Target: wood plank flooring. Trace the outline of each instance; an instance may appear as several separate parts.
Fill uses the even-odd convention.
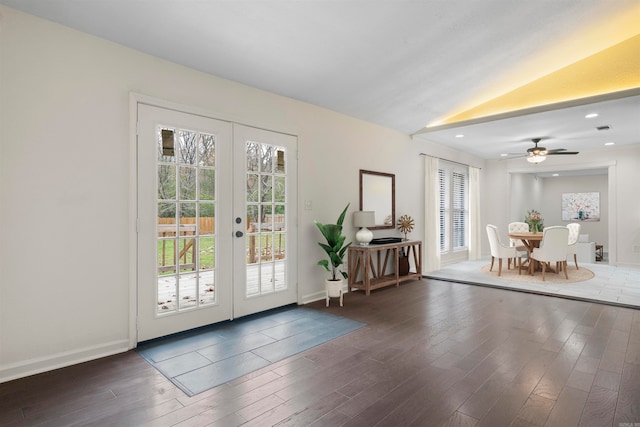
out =
[[[368,323],[367,327],[279,362],[195,396],[188,397],[133,351],[14,381],[0,384],[0,426],[106,426],[343,426],[625,426],[640,422],[640,310],[433,280],[424,280],[375,291],[369,298],[358,292],[346,294],[343,308],[334,299],[328,309],[321,300],[308,306]]]

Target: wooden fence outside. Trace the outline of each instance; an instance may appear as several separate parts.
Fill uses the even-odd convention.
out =
[[[209,217],[201,217],[199,221],[199,226],[200,234],[213,234],[215,230],[215,218]],[[285,214],[277,214],[275,215],[266,215],[265,219],[265,223],[273,224],[284,223],[285,219]],[[158,218],[158,224],[175,224],[175,218]],[[196,224],[196,218],[190,217],[192,218],[181,218],[181,224]]]
[[[209,217],[201,217],[199,221],[199,226],[200,234],[213,234],[215,230],[215,218]],[[158,224],[175,224],[175,218],[158,218]],[[181,224],[196,224],[196,218],[181,218]]]

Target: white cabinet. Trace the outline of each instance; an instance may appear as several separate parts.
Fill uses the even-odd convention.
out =
[[[578,263],[595,263],[595,242],[577,242],[576,245],[577,245],[576,252]]]

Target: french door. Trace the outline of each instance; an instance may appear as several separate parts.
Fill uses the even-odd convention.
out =
[[[296,157],[297,141],[294,137],[191,114],[140,104],[138,104],[137,170],[138,174],[137,204],[138,224],[137,257],[138,342],[292,303],[297,301],[296,266]]]
[[[296,275],[297,255],[296,242],[297,206],[295,202],[297,192],[296,137],[240,125],[234,125],[234,212],[235,217],[234,272],[234,315],[238,317],[295,302],[297,298]]]

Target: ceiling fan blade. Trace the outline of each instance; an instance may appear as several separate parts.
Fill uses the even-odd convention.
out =
[[[580,152],[559,151],[561,152],[555,151],[551,152],[548,152],[547,155],[573,155],[580,154],[578,153]]]
[[[516,153],[508,153],[507,156],[502,156],[497,160],[508,160],[518,158],[522,158],[529,157],[529,155],[528,154]]]
[[[567,151],[567,149],[561,148],[557,149],[545,150],[548,152],[546,153],[562,152]]]

